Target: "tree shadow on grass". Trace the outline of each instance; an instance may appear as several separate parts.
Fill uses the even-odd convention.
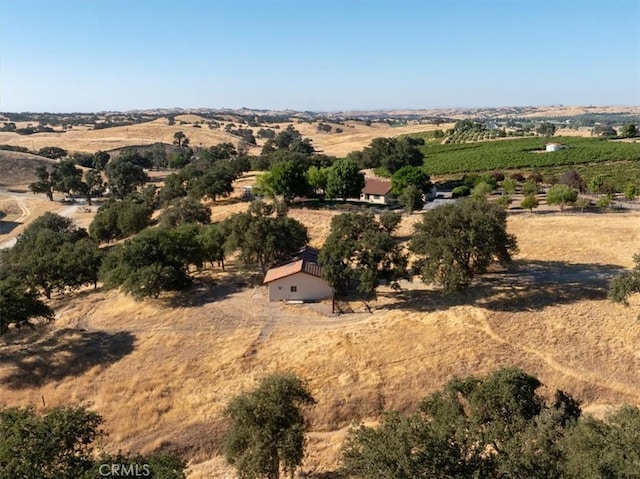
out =
[[[225,270],[225,275],[214,278],[206,276],[202,276],[195,278],[193,284],[186,289],[173,293],[165,298],[166,304],[171,307],[199,307],[209,303],[221,301],[231,295],[262,284],[262,273],[246,272],[242,272],[232,267]]]
[[[606,299],[609,281],[624,268],[615,265],[601,264],[571,263],[560,261],[516,260],[507,269],[486,274],[473,283],[468,290],[447,295],[437,290],[410,290],[380,294],[396,300],[385,307],[392,309],[407,309],[426,312],[442,310],[461,305],[476,305],[489,310],[498,311],[539,311],[549,306],[572,303],[584,300],[599,300]]]
[[[37,333],[28,337],[29,341],[18,341],[14,344],[0,346],[0,384],[14,390],[43,386],[48,383],[79,375],[96,366],[107,366],[116,362],[131,353],[134,348],[135,336],[128,332],[120,332],[90,331],[66,328],[54,331],[48,334]]]
[[[0,220],[0,234],[7,234],[9,233],[19,226],[23,224],[24,223],[14,221]]]
[[[310,472],[308,473],[300,472],[298,476],[302,479],[346,479],[347,476],[342,475],[338,472],[332,471],[326,472]]]

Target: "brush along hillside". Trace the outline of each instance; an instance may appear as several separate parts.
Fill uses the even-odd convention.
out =
[[[558,388],[572,393],[587,411],[599,412],[623,403],[640,404],[640,398],[638,298],[627,308],[606,300],[607,278],[623,267],[631,266],[631,256],[638,250],[640,216],[636,213],[617,214],[514,215],[509,218],[508,228],[518,239],[520,251],[509,270],[498,270],[466,292],[446,297],[418,282],[405,284],[400,293],[382,289],[371,314],[354,302],[355,313],[334,316],[327,314],[329,306],[269,304],[264,287],[237,269],[232,260],[225,271],[204,271],[189,291],[138,302],[118,292],[88,289],[53,299],[57,319],[49,330],[3,338],[0,366],[0,402],[9,405],[35,404],[37,408],[83,402],[105,417],[110,436],[103,441],[107,448],[147,452],[161,448],[174,449],[191,461],[190,478],[234,477],[219,455],[222,408],[234,395],[254,387],[261,378],[273,371],[291,371],[307,379],[318,404],[310,413],[311,430],[304,472],[332,471],[337,467],[340,444],[351,421],[377,421],[383,409],[413,410],[418,401],[456,375],[483,374],[505,365],[516,365],[539,377],[549,393]],[[333,212],[318,215],[312,210],[292,210],[291,215],[309,225],[315,244],[323,242]],[[409,232],[418,215],[404,218],[400,233]],[[218,212],[236,205],[221,205]]]

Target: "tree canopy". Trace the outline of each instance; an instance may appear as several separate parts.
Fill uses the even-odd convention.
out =
[[[450,380],[442,390],[431,395],[421,402],[417,413],[406,415],[395,412],[388,412],[376,428],[362,425],[351,430],[343,449],[344,472],[351,478],[416,479],[426,477],[445,479],[482,477],[489,478],[520,477],[546,479],[601,477],[608,470],[606,477],[633,477],[633,464],[640,456],[636,431],[640,425],[640,409],[626,406],[602,422],[591,418],[582,419],[578,402],[562,391],[556,391],[551,401],[536,393],[542,384],[538,379],[516,368],[503,368],[484,377],[470,377]]]
[[[264,274],[269,267],[279,262],[289,259],[293,253],[298,251],[307,244],[309,238],[306,227],[298,221],[286,216],[286,209],[280,205],[276,206],[259,201],[253,201],[250,206],[248,212],[234,215],[229,220],[231,235],[228,242],[230,249],[239,249],[241,262],[247,265],[258,265]]]
[[[229,429],[224,438],[223,449],[227,460],[236,467],[239,477],[250,479],[258,478],[279,479],[281,472],[293,474],[302,461],[305,449],[305,432],[307,424],[303,415],[303,409],[316,403],[304,382],[299,378],[291,374],[273,374],[264,378],[255,390],[238,396],[229,402],[224,412],[229,424]]]
[[[299,161],[282,161],[274,164],[268,173],[262,175],[267,177],[263,179],[262,184],[267,186],[270,193],[276,196],[280,196],[287,202],[298,196],[303,197],[309,194],[310,189],[306,174],[306,165]]]
[[[365,184],[364,174],[360,172],[358,166],[355,161],[348,159],[342,159],[335,162],[329,169],[327,174],[326,191],[327,196],[331,198],[339,198],[345,201],[350,197],[359,197],[361,191]]]
[[[54,320],[53,311],[39,299],[37,292],[30,288],[22,281],[16,277],[7,276],[0,279],[0,325],[0,335],[7,333],[11,327],[19,328],[32,325],[32,320],[39,318],[48,321]]]
[[[622,137],[628,138],[632,138],[638,135],[638,129],[636,125],[632,123],[628,123],[630,124],[625,124],[622,128],[620,133]]]
[[[125,156],[122,155],[117,158],[113,159],[107,164],[106,171],[109,187],[114,195],[118,198],[122,199],[136,191],[141,186],[148,182],[149,178],[141,166],[132,161]]]
[[[414,226],[414,234],[410,244],[410,249],[418,258],[414,266],[415,272],[420,275],[425,282],[433,282],[440,286],[448,293],[468,287],[473,278],[485,272],[489,266],[495,262],[502,264],[509,262],[513,253],[517,251],[516,237],[506,232],[506,214],[505,209],[481,198],[471,198],[448,205],[444,205],[424,214],[423,219]]]
[[[185,227],[177,228],[154,228],[145,230],[120,246],[115,247],[105,258],[100,271],[100,276],[107,289],[121,288],[124,292],[133,295],[136,299],[151,297],[157,298],[162,292],[182,289],[192,283],[189,274],[189,265],[201,266],[203,254],[197,236],[197,231]]]
[[[390,234],[396,228],[391,218],[385,218],[384,223],[377,221],[373,214],[344,213],[332,218],[330,233],[320,253],[319,260],[323,269],[323,278],[339,293],[344,294],[349,290],[353,282],[357,282],[357,290],[365,295],[373,294],[382,281],[388,281],[393,287],[399,279],[407,278],[407,259],[401,248]]]
[[[207,224],[211,222],[211,210],[198,201],[192,198],[180,198],[173,201],[163,212],[159,217],[159,221],[162,226],[175,227],[186,223]]]
[[[352,152],[347,157],[355,160],[361,169],[368,168],[383,168],[392,174],[404,166],[421,166],[424,161],[424,156],[419,147],[425,144],[423,138],[415,138],[406,136],[402,136],[397,138],[376,138],[371,141],[370,145],[360,152]]]
[[[633,258],[634,266],[631,270],[623,272],[614,277],[610,283],[608,297],[613,301],[628,305],[628,298],[631,294],[640,293],[640,254],[635,254]]]
[[[411,185],[417,188],[425,196],[429,194],[433,186],[428,175],[424,171],[422,168],[413,166],[405,166],[394,172],[391,178],[392,182],[392,190],[394,194],[400,196],[406,187]]]
[[[561,211],[563,211],[566,205],[571,204],[575,202],[578,194],[576,190],[565,184],[558,184],[551,187],[547,192],[546,197],[546,201],[548,205],[559,205]]]
[[[103,451],[98,455],[95,443],[107,433],[102,429],[103,417],[81,406],[69,406],[54,408],[42,414],[38,414],[33,407],[0,409],[0,477],[5,478],[40,479],[93,479],[97,477],[104,477],[108,470],[110,477],[112,470],[104,466],[118,465],[118,477],[132,477],[128,472],[124,475],[122,466],[137,466],[132,474],[140,474],[155,479],[185,479],[184,471],[186,464],[178,457],[172,454],[162,453],[144,457],[140,455],[107,454]]]
[[[92,237],[101,242],[109,242],[118,239],[125,238],[141,231],[150,224],[151,216],[153,212],[153,208],[143,201],[132,197],[128,197],[122,201],[116,201],[112,199],[101,205],[96,214],[89,227],[89,232]]]
[[[553,136],[556,130],[556,126],[552,123],[548,122],[543,122],[536,128],[536,132],[541,135],[548,136]]]
[[[18,238],[15,246],[5,253],[3,260],[13,275],[19,278],[32,290],[41,290],[48,299],[54,290],[74,289],[86,284],[96,283],[98,270],[101,260],[101,254],[96,243],[88,237],[86,230],[76,227],[71,219],[48,212],[38,218],[26,228]]]
[[[173,139],[173,143],[179,147],[187,147],[189,144],[189,138],[181,131],[176,131],[173,136],[174,140]]]

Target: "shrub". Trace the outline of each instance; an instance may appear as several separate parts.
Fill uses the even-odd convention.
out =
[[[471,190],[468,186],[464,185],[463,186],[459,186],[454,188],[452,191],[452,198],[456,198],[469,196],[471,194]]]

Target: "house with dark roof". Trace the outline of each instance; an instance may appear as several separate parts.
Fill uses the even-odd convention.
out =
[[[268,286],[269,301],[294,301],[298,302],[315,301],[333,298],[333,289],[322,277],[322,268],[318,263],[319,250],[306,246],[284,264],[268,269],[263,282]]]
[[[364,201],[369,203],[382,204],[388,204],[392,202],[391,193],[392,186],[391,181],[382,179],[372,178],[367,178],[365,181],[365,185],[361,191],[360,197],[360,201]]]

